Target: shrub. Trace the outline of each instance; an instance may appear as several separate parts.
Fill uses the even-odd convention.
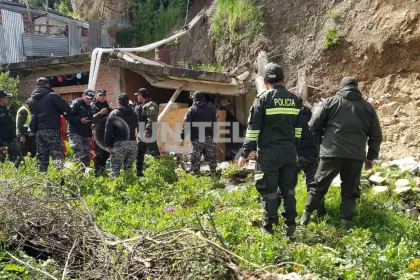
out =
[[[333,27],[328,27],[325,29],[324,36],[324,48],[326,49],[339,43],[340,39],[340,36],[336,27],[335,26]]]

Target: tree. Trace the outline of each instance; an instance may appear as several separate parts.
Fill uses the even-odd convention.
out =
[[[16,116],[17,111],[21,105],[22,103],[18,98],[18,91],[19,77],[15,77],[15,78],[10,76],[10,72],[4,72],[0,73],[0,88],[2,88],[7,93],[12,95],[12,97],[9,101],[9,111],[13,118],[17,117]]]

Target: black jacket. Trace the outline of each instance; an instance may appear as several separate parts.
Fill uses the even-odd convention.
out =
[[[259,159],[263,161],[277,162],[280,160],[295,158],[299,150],[300,139],[302,132],[301,107],[300,99],[295,95],[287,90],[284,86],[278,85],[273,88],[268,90],[257,96],[251,109],[245,141],[243,147],[242,157],[247,158],[250,152],[257,150]]]
[[[91,109],[92,111],[94,124],[98,123],[101,119],[105,119],[108,117],[112,110],[107,101],[103,102],[99,102],[98,99],[91,104]],[[100,114],[100,111],[105,108],[109,109],[108,110],[108,113],[104,115]]]
[[[210,105],[204,100],[199,100],[192,105],[187,112],[184,119],[184,127],[181,134],[181,139],[185,139],[185,138],[191,131],[191,141],[199,140],[204,142],[204,139],[199,139],[199,135],[200,123],[210,123],[213,125],[205,127],[205,136],[209,136],[214,137],[214,126],[217,121],[216,114],[216,108]]]
[[[311,119],[312,115],[311,111],[307,106],[303,106],[301,111],[302,127],[302,135],[299,148],[298,157],[312,157],[316,158],[319,156],[320,142],[319,137],[315,136],[310,130],[308,124]]]
[[[346,86],[334,96],[326,100],[321,107],[316,108],[309,124],[311,131],[319,137],[323,136],[320,154],[320,157],[350,159],[365,161],[365,159],[373,160],[378,157],[382,140],[382,134],[378,118],[375,110],[368,102],[364,100],[358,88],[350,86]],[[366,143],[368,143],[369,149],[366,157]]]
[[[60,129],[61,125],[61,119],[60,115],[64,115],[67,120],[77,121],[77,118],[72,115],[72,111],[70,107],[67,102],[54,92],[51,88],[45,87],[37,87],[32,94],[31,100],[29,106],[30,110],[32,114],[36,119],[37,126],[37,130],[54,129]],[[80,121],[79,117],[78,121]]]
[[[105,142],[106,146],[112,148],[114,143],[124,141],[136,141],[135,130],[137,128],[138,120],[137,115],[131,107],[127,106],[120,106],[112,111],[109,116],[105,126]],[[122,119],[125,123],[120,123]]]
[[[15,125],[12,119],[6,106],[0,106],[0,147],[8,145],[9,142],[15,140],[16,136]]]
[[[76,117],[69,120],[68,134],[75,134],[84,137],[90,137],[92,132],[91,128],[93,119],[93,116],[91,108],[88,104],[86,104],[82,98],[74,99],[70,107],[72,108],[73,116]],[[83,118],[87,118],[90,122],[83,124],[79,121]]]

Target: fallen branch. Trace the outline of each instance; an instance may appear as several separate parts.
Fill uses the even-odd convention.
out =
[[[40,269],[36,268],[29,264],[19,259],[7,251],[5,251],[7,255],[8,255],[17,262],[25,266],[46,276],[54,280],[58,280],[59,279],[55,277],[47,272]]]

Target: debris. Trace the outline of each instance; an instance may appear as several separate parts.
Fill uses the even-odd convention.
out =
[[[248,171],[252,171],[251,172],[255,170],[256,168],[256,161],[254,160],[250,160],[246,166],[245,165],[245,169]]]
[[[376,186],[372,188],[372,192],[375,194],[385,194],[389,193],[389,188],[386,186]]]
[[[414,178],[415,184],[416,187],[420,187],[420,177],[416,177]]]
[[[381,185],[385,183],[386,181],[386,179],[376,174],[371,176],[370,175],[369,180],[370,182],[376,185]]]
[[[410,185],[410,181],[407,179],[399,179],[395,182],[395,186],[396,188],[405,187],[409,187]]]
[[[341,181],[342,183],[340,175],[339,175],[333,180],[332,185],[338,187],[342,186],[341,185]]]
[[[411,187],[398,187],[400,188],[395,188],[394,192],[397,194],[402,194],[406,193],[411,190]]]
[[[229,168],[230,164],[229,162],[222,162],[220,165],[220,169],[225,169]]]
[[[415,220],[419,219],[420,213],[417,209],[406,209],[406,216],[414,220]]]
[[[249,77],[250,73],[249,71],[246,71],[241,74],[235,77],[240,81],[244,81]]]

